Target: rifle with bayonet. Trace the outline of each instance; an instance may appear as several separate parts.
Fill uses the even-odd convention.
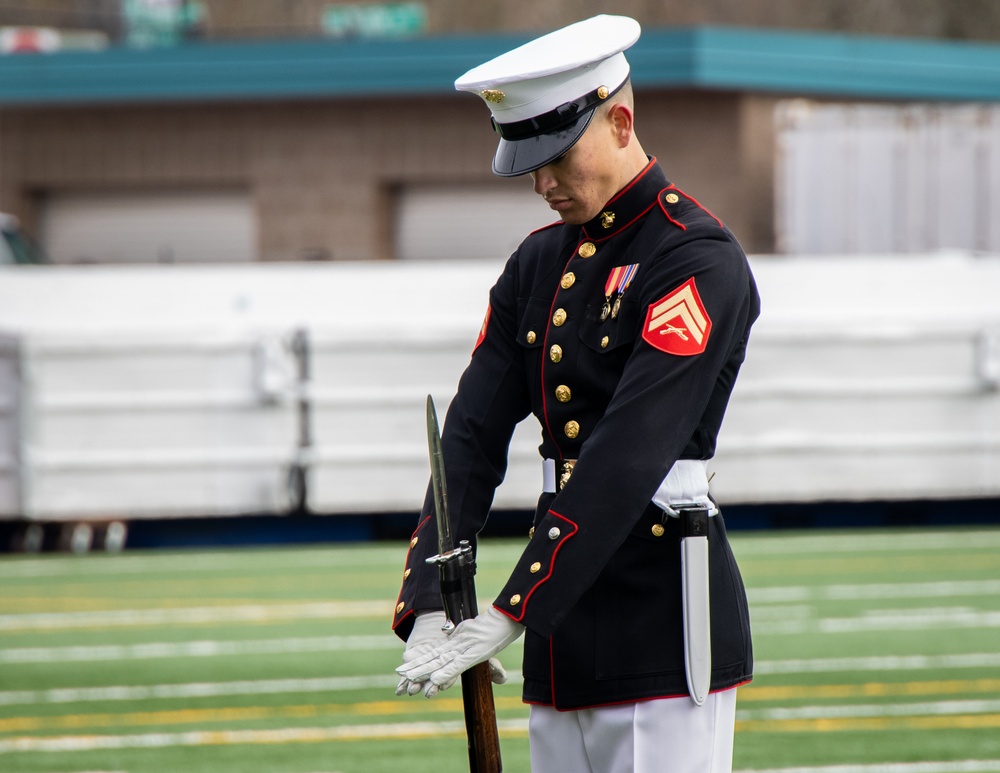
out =
[[[435,512],[438,535],[439,554],[426,560],[439,568],[441,591],[447,621],[444,629],[449,632],[464,620],[474,618],[478,613],[474,579],[476,568],[475,559],[471,545],[463,540],[455,547],[452,539],[448,514],[445,472],[439,427],[432,397],[427,395],[427,431]],[[462,691],[471,773],[501,773],[502,767],[489,662],[482,662],[461,674]]]

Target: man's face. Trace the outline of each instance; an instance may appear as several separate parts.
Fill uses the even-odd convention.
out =
[[[558,159],[530,173],[536,193],[544,197],[549,205],[566,224],[579,225],[585,223],[597,215],[603,207],[619,190],[620,171],[616,165],[619,148],[612,125],[606,113],[600,111],[579,141]]]

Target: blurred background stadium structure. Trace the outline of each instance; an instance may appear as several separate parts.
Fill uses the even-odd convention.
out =
[[[326,0],[0,0],[0,265],[0,516],[6,548],[41,549],[58,529],[64,547],[123,546],[129,522],[294,513],[337,516],[412,513],[419,505],[427,478],[421,407],[429,391],[444,409],[482,320],[488,287],[523,234],[553,219],[523,181],[497,180],[488,170],[494,144],[481,103],[451,89],[463,70],[543,30],[605,10],[595,3],[330,2]],[[713,487],[724,504],[778,508],[793,503],[926,502],[943,511],[1000,515],[1000,9],[992,0],[692,3],[621,1],[613,10],[638,17],[645,31],[632,53],[639,133],[674,183],[708,205],[742,239],[758,275],[765,309],[723,431]],[[538,488],[537,431],[527,426],[515,437],[510,474],[496,507],[527,510]]]

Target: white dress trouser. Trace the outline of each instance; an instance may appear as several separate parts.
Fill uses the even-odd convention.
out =
[[[709,694],[704,706],[698,707],[688,698],[674,698],[563,712],[544,706],[531,706],[529,724],[531,773],[731,773],[736,702],[736,688]]]

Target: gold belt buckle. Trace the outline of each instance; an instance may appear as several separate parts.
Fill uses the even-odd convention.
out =
[[[573,472],[577,460],[573,459],[565,459],[557,462],[557,491],[561,491],[567,484]]]

